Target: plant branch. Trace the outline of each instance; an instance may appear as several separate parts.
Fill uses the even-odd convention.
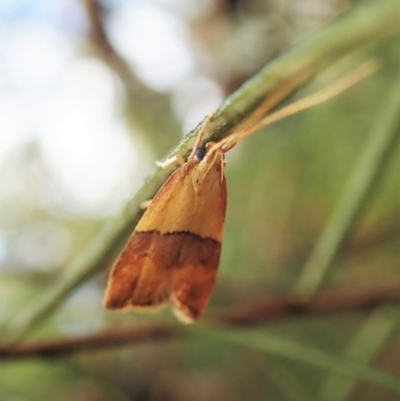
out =
[[[360,310],[370,310],[376,306],[389,303],[398,303],[400,299],[400,284],[393,284],[377,289],[361,290],[329,291],[322,292],[305,304],[301,297],[294,296],[268,297],[245,305],[239,304],[215,313],[208,318],[204,318],[200,323],[203,327],[236,326],[246,327],[294,317],[314,316],[318,314],[326,315],[340,312]],[[39,342],[7,347],[0,349],[0,359],[36,357],[46,356],[55,357],[78,352],[84,352],[122,346],[128,344],[132,345],[138,343],[171,339],[189,333],[183,325],[164,323],[158,323],[151,325],[128,328],[116,329],[78,338]]]
[[[132,68],[113,46],[104,27],[102,15],[103,13],[102,6],[95,0],[81,0],[84,6],[90,27],[89,38],[93,47],[97,54],[122,81],[126,94],[124,107],[125,111],[124,116],[126,121],[135,133],[140,135],[149,144],[151,149],[155,151],[156,156],[162,156],[171,145],[171,141],[178,141],[180,137],[180,128],[174,113],[172,109],[169,95],[159,93],[152,90],[141,82],[135,74]],[[162,119],[158,118],[154,118],[154,115],[163,115]],[[167,133],[169,135],[160,135],[160,132]]]

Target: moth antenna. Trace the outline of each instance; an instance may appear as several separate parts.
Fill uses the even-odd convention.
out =
[[[327,86],[316,92],[296,101],[269,115],[263,118],[253,126],[240,132],[231,134],[237,136],[232,139],[229,136],[225,139],[232,140],[236,143],[240,141],[243,138],[248,136],[261,129],[285,118],[322,103],[336,96],[369,76],[373,73],[377,71],[380,66],[379,60],[375,59],[370,59],[343,76],[339,78]]]
[[[238,132],[234,132],[215,144],[211,150],[214,151],[221,147],[225,153],[238,143],[242,139],[253,134],[257,131],[298,112],[305,110],[322,103],[334,97],[377,71],[380,65],[379,59],[370,59],[343,76],[339,78],[327,86],[312,94],[296,101],[264,117],[253,125],[246,128],[242,128]]]
[[[239,142],[238,136],[237,132],[229,135],[225,138],[216,143],[210,142],[211,145],[208,153],[217,152],[219,151],[225,154],[227,152],[231,149]]]

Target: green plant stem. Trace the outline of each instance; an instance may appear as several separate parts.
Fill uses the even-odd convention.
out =
[[[232,342],[253,349],[263,351],[275,356],[280,356],[295,360],[332,371],[347,377],[362,379],[372,383],[378,384],[400,395],[400,381],[398,376],[380,369],[368,366],[362,363],[346,357],[333,355],[310,346],[303,345],[285,338],[275,336],[265,332],[261,332],[245,330],[226,330],[213,328],[206,330],[201,330],[197,329],[200,334],[219,338],[224,341]]]
[[[348,231],[364,205],[376,180],[384,168],[386,160],[400,132],[400,74],[393,86],[392,90],[387,97],[382,108],[381,115],[377,119],[376,123],[352,173],[339,204],[325,227],[311,254],[295,287],[295,293],[307,297],[311,296],[317,291],[334,259]]]
[[[346,347],[343,356],[347,358],[367,364],[376,357],[392,335],[399,324],[400,313],[399,308],[392,305],[385,305],[375,310],[366,320],[353,338]],[[326,401],[344,401],[349,399],[349,396],[357,383],[355,379],[331,373],[323,383],[318,399]]]

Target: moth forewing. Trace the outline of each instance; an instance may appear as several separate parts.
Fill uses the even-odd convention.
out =
[[[219,261],[226,206],[226,185],[223,173],[223,151],[207,153],[202,160],[192,158],[170,176],[153,199],[111,271],[104,302],[105,306],[110,309],[139,308],[155,308],[169,303],[179,318],[185,322],[192,321],[203,312],[210,297],[214,284]]]

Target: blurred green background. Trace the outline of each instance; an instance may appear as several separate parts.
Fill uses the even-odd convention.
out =
[[[0,11],[0,327],[18,329],[18,317],[55,283],[71,260],[86,250],[89,242],[105,221],[113,220],[154,169],[154,161],[162,158],[184,135],[265,64],[312,35],[343,12],[368,1],[188,0],[113,0],[91,1],[1,0]],[[278,297],[304,291],[304,275],[314,249],[332,216],[359,190],[364,171],[371,182],[355,207],[355,216],[317,286],[320,291],[369,294],[387,287],[400,289],[400,214],[399,145],[395,135],[399,130],[395,100],[400,97],[400,44],[398,37],[380,44],[366,55],[378,57],[383,64],[378,72],[334,99],[278,123],[242,141],[227,156],[228,206],[221,262],[217,284],[204,318],[227,307],[246,305],[269,296]],[[382,300],[381,305],[361,311],[353,310],[306,316],[297,313],[250,327],[210,328],[199,322],[179,336],[157,341],[151,338],[134,343],[52,357],[6,358],[0,353],[0,401],[93,400],[251,400],[400,401],[400,311],[396,303]],[[113,313],[102,310],[102,297],[110,265],[73,291],[55,312],[24,340],[29,341],[67,340],[126,327],[147,327],[162,321],[178,326],[169,310],[150,315]],[[355,58],[334,65],[296,93],[293,100],[314,92],[351,68]],[[395,133],[386,142],[387,148],[372,140],[384,128]],[[383,148],[381,158],[371,156],[378,147]]]

